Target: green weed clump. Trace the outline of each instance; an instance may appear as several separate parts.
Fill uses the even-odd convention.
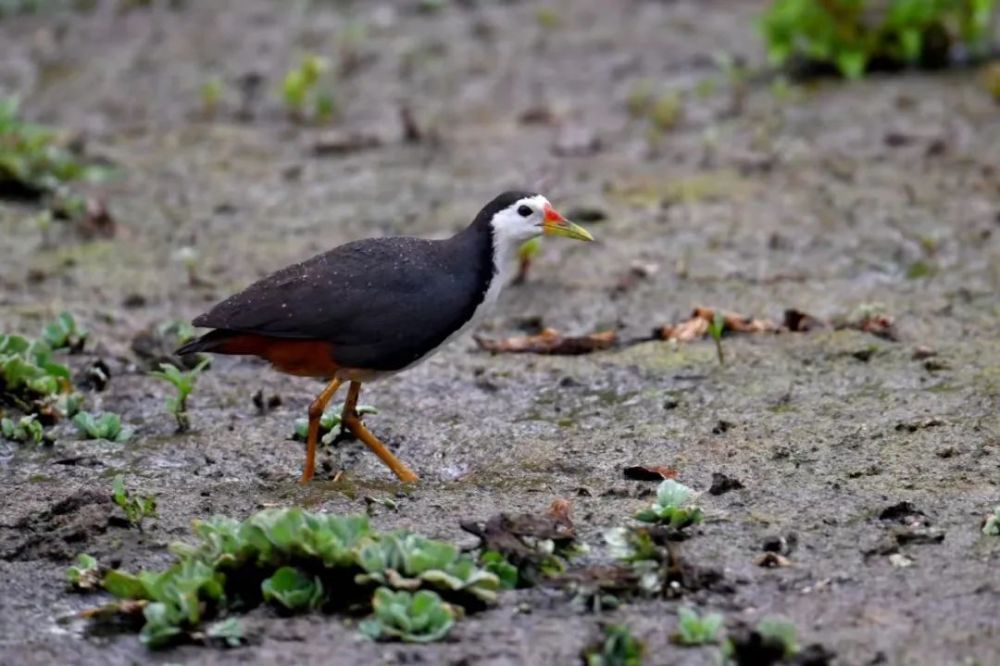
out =
[[[52,397],[70,388],[70,372],[68,367],[53,360],[53,351],[49,344],[43,340],[31,340],[22,336],[0,334],[0,396],[27,412],[31,412],[30,404],[35,401]]]
[[[88,335],[87,331],[77,324],[71,313],[67,312],[62,312],[43,329],[42,337],[52,350],[67,349],[74,353],[82,350]]]
[[[451,628],[445,614],[455,615],[443,602],[473,610],[494,602],[500,583],[495,575],[477,567],[471,557],[461,553],[454,545],[405,532],[374,532],[365,516],[343,516],[309,512],[299,508],[267,509],[240,521],[221,516],[194,523],[195,543],[174,543],[175,564],[163,571],[142,571],[134,575],[117,569],[107,572],[102,587],[121,600],[91,616],[126,615],[141,609],[145,621],[139,636],[151,649],[194,638],[203,622],[268,602],[288,614],[310,610],[345,611],[368,607],[375,613],[362,630],[369,636],[413,641],[438,640]]]
[[[13,442],[41,444],[45,439],[46,434],[41,423],[37,420],[35,415],[22,416],[17,422],[7,416],[0,419],[0,434],[6,439]]]
[[[974,54],[988,48],[997,0],[891,0],[877,3],[871,0],[775,0],[760,20],[759,27],[766,43],[769,58],[774,65],[783,66],[793,61],[832,66],[845,78],[861,77],[873,64],[895,67],[911,64],[930,66],[947,64],[953,46],[960,45]]]
[[[76,564],[68,568],[66,572],[68,582],[73,590],[84,591],[91,591],[99,588],[101,583],[101,568],[97,559],[86,553],[78,555]]]
[[[282,82],[281,93],[287,111],[291,117],[297,120],[304,120],[309,116],[308,107],[312,106],[312,118],[318,122],[326,122],[332,119],[337,110],[331,86],[324,84],[323,77],[331,69],[328,59],[315,55],[305,55],[297,66],[288,70]]]
[[[342,432],[342,420],[343,403],[338,403],[328,408],[320,418],[319,430],[321,444],[331,445]],[[308,418],[301,418],[295,420],[293,439],[303,441],[307,440],[308,430]],[[356,410],[359,417],[368,414],[377,414],[378,410],[374,406],[368,405],[357,405]]]
[[[434,592],[427,590],[421,590],[413,594],[404,590],[394,592],[387,588],[381,587],[375,591],[372,602],[373,614],[371,618],[361,623],[359,629],[365,635],[374,640],[392,638],[408,642],[434,642],[442,639],[452,628],[455,618],[455,610]]]
[[[984,521],[982,530],[983,534],[990,536],[1000,536],[1000,507],[995,507],[993,514],[989,515]]]
[[[672,638],[673,642],[686,646],[697,646],[716,643],[719,639],[719,634],[724,622],[723,616],[718,613],[708,613],[701,617],[693,608],[681,607],[678,611],[678,631]]]
[[[86,439],[104,440],[122,443],[129,441],[134,433],[134,428],[123,426],[119,415],[111,412],[96,414],[84,411],[80,411],[73,417],[72,422],[82,436]]]
[[[691,504],[694,494],[690,488],[671,479],[667,479],[660,484],[657,491],[656,502],[648,508],[637,513],[634,517],[641,522],[654,523],[679,531],[701,522],[703,518],[703,514],[700,508]]]
[[[85,180],[97,181],[105,178],[108,172],[106,168],[89,164],[82,160],[78,154],[64,145],[58,132],[20,119],[18,99],[0,99],[0,191],[16,197],[34,199],[56,191],[70,181]]]
[[[634,637],[626,625],[608,625],[603,628],[604,637],[601,642],[585,650],[583,656],[586,666],[641,666],[645,649],[643,643]]]
[[[124,479],[122,475],[116,475],[113,484],[112,498],[115,504],[121,508],[130,524],[141,530],[143,519],[155,517],[157,504],[155,497],[150,494],[142,497],[134,496],[127,491],[124,484]]]

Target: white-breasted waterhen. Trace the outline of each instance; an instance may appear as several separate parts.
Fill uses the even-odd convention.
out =
[[[510,278],[517,249],[522,242],[544,233],[591,241],[590,233],[559,215],[543,195],[513,191],[498,196],[483,208],[468,227],[445,240],[392,237],[353,241],[267,276],[193,320],[193,325],[215,329],[177,349],[179,354],[202,352],[262,357],[283,373],[329,379],[329,383],[310,405],[306,455],[301,481],[307,482],[313,478],[320,417],[341,383],[350,382],[341,424],[365,444],[405,483],[419,478],[366,429],[355,411],[361,384],[400,372],[422,361],[472,325],[494,305],[503,286]]]

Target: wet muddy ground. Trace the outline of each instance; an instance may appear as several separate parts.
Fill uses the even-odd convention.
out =
[[[38,449],[0,442],[0,663],[287,663],[572,664],[605,622],[625,622],[647,645],[648,664],[715,664],[715,648],[682,649],[668,643],[679,601],[634,602],[604,614],[585,613],[552,588],[505,593],[498,608],[462,620],[447,643],[417,647],[369,643],[337,617],[281,618],[259,609],[246,618],[251,645],[231,652],[189,645],[151,656],[133,635],[93,636],[65,618],[99,600],[65,591],[64,567],[80,551],[131,569],[167,562],[164,545],[184,536],[192,519],[218,513],[243,517],[264,506],[300,505],[333,512],[364,512],[365,496],[396,498],[397,508],[373,511],[377,527],[407,527],[472,546],[458,522],[506,511],[541,511],[556,497],[568,498],[593,562],[610,561],[601,534],[649,502],[653,483],[623,479],[626,465],[668,465],[699,492],[720,472],[740,480],[744,488],[699,499],[709,518],[683,546],[686,559],[721,571],[729,589],[691,592],[686,602],[725,613],[729,625],[778,613],[796,622],[801,643],[822,643],[841,664],[1000,664],[1000,541],[982,536],[979,522],[1000,499],[1000,113],[971,71],[872,77],[856,84],[827,81],[784,89],[757,78],[733,85],[716,63],[724,51],[757,67],[763,56],[751,23],[761,6],[746,2],[552,2],[541,16],[537,3],[455,3],[433,13],[406,4],[234,1],[119,11],[108,2],[91,11],[0,19],[0,92],[21,94],[28,118],[82,133],[88,154],[114,162],[120,176],[99,188],[118,224],[114,238],[83,240],[64,226],[40,231],[31,206],[0,202],[0,319],[3,331],[32,333],[65,308],[92,331],[88,349],[68,361],[77,370],[102,357],[113,373],[106,391],[87,393],[88,408],[117,411],[139,434],[127,445],[79,440],[69,425],[58,425],[53,447]],[[167,386],[146,376],[130,346],[137,333],[167,320],[188,318],[264,273],[333,245],[374,234],[445,235],[467,223],[485,201],[510,186],[542,189],[563,212],[600,210],[607,220],[587,225],[600,242],[588,245],[547,239],[526,284],[509,289],[479,333],[493,337],[517,334],[532,319],[573,334],[618,327],[622,339],[637,338],[703,304],[776,319],[789,307],[827,318],[876,303],[895,318],[898,341],[849,330],[725,337],[726,365],[719,367],[711,341],[683,344],[649,341],[577,357],[486,354],[465,337],[411,372],[368,387],[362,400],[381,409],[367,424],[423,477],[419,486],[404,488],[356,441],[322,452],[320,477],[306,488],[296,484],[304,449],[288,435],[320,386],[315,381],[283,377],[248,359],[217,358],[190,401],[194,431],[178,436],[163,406]],[[305,51],[350,63],[334,88],[341,119],[318,129],[286,119],[276,90],[283,72]],[[111,479],[119,473],[158,497],[160,515],[143,534],[108,522]],[[629,100],[641,87],[680,93],[681,113],[674,126],[659,132],[628,112]],[[753,564],[768,537],[796,537],[791,566],[769,569]],[[212,75],[226,83],[215,117],[203,114],[198,89]],[[341,143],[345,135],[378,137],[379,145],[317,155],[316,142]],[[898,543],[894,532],[913,519],[937,536]],[[408,107],[421,130],[420,141],[406,142],[399,108]],[[260,415],[251,395],[280,395],[282,405]],[[657,268],[641,278],[625,279],[636,261]],[[895,567],[888,555],[898,552],[913,566]]]

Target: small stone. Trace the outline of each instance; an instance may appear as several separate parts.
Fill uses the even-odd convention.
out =
[[[893,553],[888,556],[888,560],[891,565],[898,568],[908,568],[914,564],[913,560],[900,553]]]
[[[740,480],[722,473],[716,472],[712,474],[712,481],[708,492],[712,495],[721,495],[734,490],[738,490],[744,488],[743,484]]]

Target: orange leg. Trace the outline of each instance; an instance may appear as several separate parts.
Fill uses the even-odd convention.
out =
[[[419,477],[408,468],[404,463],[399,460],[365,427],[356,412],[356,404],[360,393],[361,383],[356,381],[351,381],[342,417],[342,424],[348,429],[382,460],[402,482],[409,483],[417,481]]]
[[[343,381],[339,379],[333,379],[309,406],[308,414],[309,420],[308,427],[306,456],[300,483],[306,484],[313,478],[315,469],[315,457],[318,440],[320,421],[326,407],[338,389],[342,385]]]

